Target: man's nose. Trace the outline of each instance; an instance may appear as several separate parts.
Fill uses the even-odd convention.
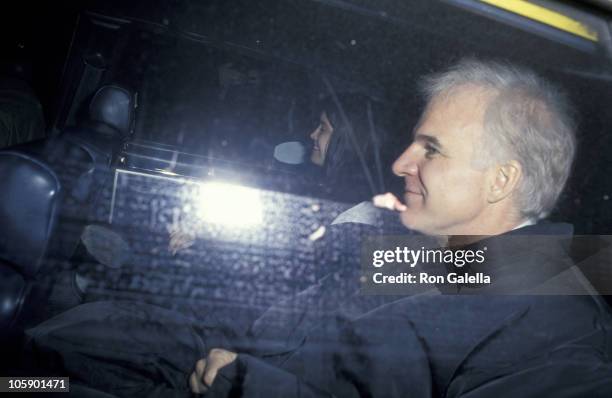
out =
[[[414,145],[410,145],[394,162],[392,166],[392,170],[395,175],[402,177],[408,175],[415,175],[418,171],[418,160],[415,151]]]

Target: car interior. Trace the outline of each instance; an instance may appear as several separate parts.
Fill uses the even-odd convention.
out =
[[[407,145],[424,104],[418,92],[418,77],[466,57],[506,60],[530,67],[566,88],[579,116],[579,149],[570,181],[550,219],[573,223],[576,236],[603,236],[568,249],[591,284],[612,304],[612,268],[605,267],[612,215],[612,139],[610,134],[612,93],[612,3],[605,1],[533,1],[576,22],[571,29],[482,0],[405,1],[311,0],[132,2],[90,1],[54,9],[42,26],[66,25],[71,35],[57,54],[56,75],[44,75],[53,94],[41,97],[47,123],[45,138],[0,149],[0,327],[3,347],[9,348],[1,369],[8,375],[16,371],[13,364],[24,355],[25,330],[71,306],[76,301],[131,300],[153,304],[197,318],[213,312],[248,324],[273,304],[282,302],[312,285],[327,271],[316,254],[319,239],[337,216],[376,193],[401,191],[401,182],[390,173],[391,164]],[[375,161],[353,170],[367,195],[351,202],[337,192],[355,189],[352,182],[331,192],[322,190],[308,164],[312,143],[309,135],[319,121],[318,101],[325,97],[342,99],[347,94],[368,96],[376,105],[374,135],[385,136]],[[189,244],[174,251],[169,244],[177,228],[191,236]],[[108,396],[80,386],[81,396]],[[400,223],[389,214],[382,216],[393,229]],[[44,43],[41,29],[31,40]]]

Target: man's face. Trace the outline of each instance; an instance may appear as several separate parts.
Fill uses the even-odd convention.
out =
[[[404,201],[408,208],[400,214],[402,222],[406,227],[431,235],[465,235],[478,234],[478,228],[486,214],[487,206],[487,171],[475,168],[474,159],[482,156],[479,143],[483,130],[483,119],[488,95],[480,88],[466,85],[455,90],[448,96],[434,98],[429,104],[416,129],[413,142],[393,164],[393,172],[405,180]]]

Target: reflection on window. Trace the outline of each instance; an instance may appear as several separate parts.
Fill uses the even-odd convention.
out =
[[[195,206],[196,214],[202,221],[240,228],[251,227],[261,224],[263,215],[262,204],[259,191],[256,189],[218,182],[208,182],[200,185],[199,190],[196,191],[196,196],[192,198]]]

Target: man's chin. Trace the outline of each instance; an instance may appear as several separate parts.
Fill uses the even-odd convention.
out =
[[[418,223],[416,222],[417,220],[417,216],[416,218],[414,214],[410,214],[412,213],[410,208],[408,208],[408,209],[400,213],[399,217],[402,224],[407,228],[412,230],[416,230]]]
[[[424,234],[424,235],[437,236],[436,232],[432,230],[431,226],[426,223],[417,213],[408,208],[407,210],[400,213],[400,220],[403,225],[412,231],[418,232]]]

